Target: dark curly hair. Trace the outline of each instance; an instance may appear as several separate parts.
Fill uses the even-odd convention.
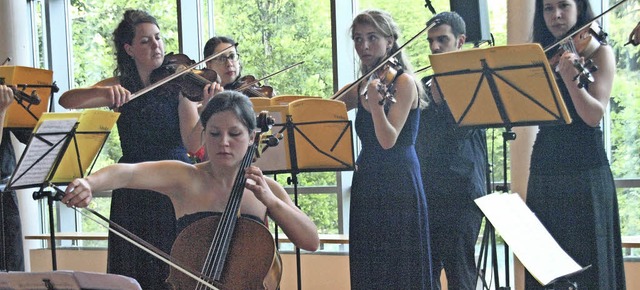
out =
[[[117,67],[114,71],[114,76],[118,77],[121,85],[131,91],[138,91],[144,87],[137,70],[135,62],[127,53],[125,49],[125,44],[129,44],[131,45],[136,33],[136,26],[143,23],[151,23],[155,25],[159,28],[156,18],[144,11],[140,10],[126,10],[122,20],[112,34],[115,46]]]

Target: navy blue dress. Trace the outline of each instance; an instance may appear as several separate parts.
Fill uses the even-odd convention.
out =
[[[420,110],[412,109],[394,147],[387,150],[382,148],[376,138],[371,114],[359,103],[355,123],[356,132],[362,143],[362,149],[359,155],[353,177],[351,193],[349,230],[350,242],[349,248],[350,258],[351,289],[432,289],[427,206],[420,174],[420,168],[414,145],[417,134]]]
[[[123,155],[118,163],[133,163],[162,160],[178,160],[189,162],[186,150],[183,145],[180,132],[178,109],[179,100],[177,96],[155,90],[125,104],[120,110],[121,114],[117,122]],[[173,206],[169,198],[161,193],[144,190],[120,189],[113,191],[110,216],[112,220],[167,253],[171,250],[176,234],[176,221]],[[115,235],[109,233],[108,265],[107,272],[128,276],[136,279],[143,289],[161,289],[165,287],[164,282],[169,273],[169,266],[163,262]]]

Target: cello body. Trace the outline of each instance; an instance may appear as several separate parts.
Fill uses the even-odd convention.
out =
[[[239,217],[236,224],[231,243],[229,247],[221,278],[217,281],[210,281],[220,289],[278,289],[282,274],[282,262],[273,238],[267,227],[251,218]],[[220,222],[221,216],[209,216],[196,221],[181,232],[176,239],[171,251],[172,257],[181,262],[187,268],[200,271],[207,262],[207,253],[212,243],[216,229]],[[207,287],[197,288],[199,282],[178,271],[172,269],[166,283],[173,285],[173,289],[207,289]],[[203,275],[211,275],[203,271]]]

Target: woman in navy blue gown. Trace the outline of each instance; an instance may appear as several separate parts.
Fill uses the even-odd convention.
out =
[[[395,102],[387,101],[381,105],[380,101],[384,99],[379,89],[381,83],[379,78],[385,71],[375,72],[374,77],[358,84],[338,98],[346,103],[348,110],[358,108],[355,123],[357,135],[362,142],[362,149],[358,157],[352,183],[349,234],[350,238],[350,269],[352,289],[431,289],[431,274],[427,207],[421,179],[419,165],[414,145],[418,128],[419,108],[422,103],[422,87],[412,76],[410,64],[401,51],[397,56],[399,66],[391,81]],[[399,29],[389,14],[379,10],[365,10],[355,18],[351,27],[351,33],[361,64],[361,72],[365,74],[398,48]]]
[[[117,122],[123,155],[118,163],[134,163],[161,160],[179,160],[185,162],[190,162],[186,152],[194,152],[200,147],[202,127],[198,123],[197,104],[183,97],[175,90],[168,90],[165,85],[130,101],[131,94],[151,84],[151,73],[163,64],[165,54],[164,45],[156,19],[144,11],[136,10],[127,10],[117,29],[113,32],[118,67],[113,78],[106,79],[91,87],[75,89],[65,92],[61,97],[59,103],[66,108],[87,108],[108,106],[122,113]],[[166,252],[170,252],[175,236],[175,213],[169,197],[153,191],[126,189],[113,190],[110,216],[111,220]],[[109,234],[109,243],[107,272],[127,276],[137,279],[143,289],[162,289],[170,268],[164,263],[115,235]],[[216,83],[204,87],[203,94],[206,102],[215,92],[223,90]]]

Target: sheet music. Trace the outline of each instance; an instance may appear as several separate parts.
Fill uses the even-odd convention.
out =
[[[74,127],[78,119],[76,118],[52,120],[44,120],[36,130],[35,135],[31,139],[22,156],[9,184],[13,187],[43,184],[52,168],[54,163],[62,148],[63,142],[61,142]],[[58,133],[50,135],[37,135],[46,133]]]
[[[542,284],[546,285],[561,277],[583,270],[559,245],[524,202],[518,194],[493,193],[475,200],[475,202],[529,272]]]

